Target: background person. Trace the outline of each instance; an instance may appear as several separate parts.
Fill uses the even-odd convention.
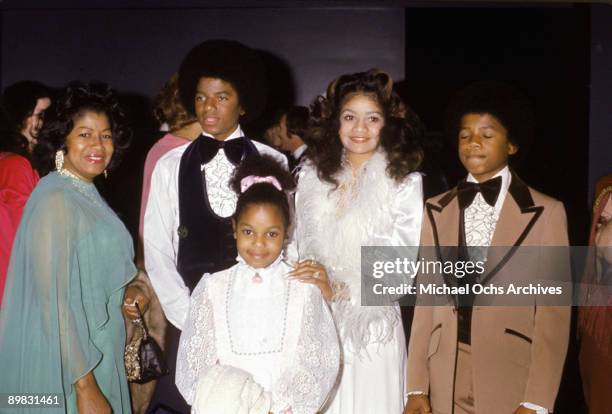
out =
[[[590,251],[583,282],[587,290],[587,296],[579,309],[579,325],[580,347],[579,361],[585,398],[590,413],[605,413],[612,405],[612,397],[610,393],[612,386],[612,379],[610,375],[612,368],[612,358],[610,353],[612,349],[612,295],[610,288],[612,281],[612,175],[607,175],[599,180],[596,187],[591,230],[589,240]],[[597,306],[588,306],[592,304]]]
[[[295,174],[296,169],[305,158],[305,153],[307,149],[304,139],[308,127],[309,113],[308,108],[300,106],[295,106],[288,109],[282,116],[279,123],[280,141],[280,149],[288,153],[289,167],[291,172]]]
[[[278,109],[275,113],[271,123],[265,130],[263,136],[263,141],[271,147],[280,151],[281,149],[281,129],[280,123],[282,118],[286,113],[286,109]]]
[[[155,116],[160,123],[167,126],[168,132],[153,145],[147,155],[144,167],[139,233],[139,247],[137,253],[139,267],[144,268],[143,236],[144,218],[149,195],[152,172],[158,160],[165,154],[171,150],[192,141],[202,134],[202,129],[194,114],[190,114],[181,103],[178,90],[178,74],[174,74],[168,81],[155,99]]]
[[[47,86],[35,81],[21,81],[8,86],[4,91],[2,97],[2,104],[4,120],[8,131],[2,131],[15,133],[22,136],[22,140],[18,142],[16,148],[13,152],[20,153],[19,148],[27,147],[28,152],[30,154],[37,141],[37,138],[43,125],[45,112],[51,104],[51,92]]]
[[[30,162],[32,148],[43,122],[44,112],[50,104],[50,92],[47,87],[37,82],[29,81],[22,81],[5,88],[0,106],[0,299],[2,296],[13,240],[19,224],[23,210],[30,194],[39,180],[39,175]]]

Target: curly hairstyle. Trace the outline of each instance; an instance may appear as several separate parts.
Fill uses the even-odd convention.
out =
[[[167,123],[170,131],[176,131],[198,120],[196,117],[188,112],[181,103],[178,90],[178,74],[174,74],[164,85],[154,100],[154,112],[155,116],[160,123]]]
[[[57,100],[51,108],[38,138],[38,144],[34,147],[33,156],[34,165],[39,171],[41,175],[45,175],[55,168],[55,155],[58,150],[65,149],[65,139],[73,129],[75,120],[89,111],[105,114],[108,118],[111,126],[114,149],[113,155],[107,168],[111,170],[118,166],[131,141],[131,130],[126,127],[125,115],[118,102],[116,92],[105,83],[93,83],[85,84],[81,82],[71,82],[65,89],[61,91]]]
[[[230,181],[230,187],[238,194],[238,198],[233,219],[237,222],[246,208],[251,205],[264,204],[270,204],[276,206],[282,214],[285,227],[287,230],[291,221],[290,210],[287,194],[295,188],[295,183],[291,174],[287,171],[273,158],[269,156],[264,155],[260,156],[252,156],[244,160],[238,168],[236,168]],[[282,187],[282,191],[280,191],[273,185],[269,183],[257,183],[252,185],[244,192],[241,191],[241,182],[243,178],[251,175],[261,177],[274,177]]]
[[[535,121],[532,107],[527,97],[510,85],[499,81],[480,81],[471,84],[458,92],[452,99],[446,111],[445,118],[445,133],[456,148],[458,142],[457,138],[461,127],[461,120],[465,114],[489,114],[495,117],[504,127],[507,131],[507,137],[510,142],[519,148],[518,152],[510,158],[515,162],[523,160],[533,139]]]
[[[0,151],[5,151],[15,153],[29,158],[28,149],[28,141],[21,133],[25,120],[32,115],[37,103],[38,99],[45,98],[51,98],[51,92],[49,88],[43,84],[35,81],[20,81],[9,86],[3,91],[0,107]]]
[[[309,156],[316,168],[319,178],[335,185],[339,185],[334,176],[341,168],[343,147],[339,137],[340,121],[340,114],[346,101],[356,95],[365,95],[374,99],[381,108],[386,122],[380,133],[380,145],[386,153],[388,163],[387,168],[387,175],[398,182],[421,166],[423,158],[421,143],[424,130],[419,119],[402,101],[392,88],[393,84],[391,77],[386,73],[378,69],[371,69],[366,72],[343,75],[332,82],[327,89],[326,96],[318,96],[311,107],[311,117],[306,139],[309,144]]]

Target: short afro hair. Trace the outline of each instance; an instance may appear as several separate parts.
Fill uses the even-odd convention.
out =
[[[230,83],[237,91],[240,104],[246,113],[243,120],[247,122],[257,118],[265,107],[267,87],[264,64],[256,51],[236,41],[218,39],[216,40],[208,40],[196,46],[188,52],[181,64],[179,70],[179,95],[184,106],[190,113],[195,114],[195,106],[194,101],[197,84],[202,77],[217,78]]]
[[[308,108],[301,106],[293,106],[287,110],[286,117],[287,133],[296,135],[302,139],[304,138],[308,126],[309,116],[309,112]]]
[[[469,85],[457,93],[448,107],[446,117],[446,133],[456,145],[462,117],[467,114],[489,114],[495,117],[504,127],[508,132],[508,140],[519,149],[517,158],[522,159],[526,154],[533,138],[534,132],[534,118],[532,106],[528,98],[515,88],[505,83],[497,81],[480,81]]]

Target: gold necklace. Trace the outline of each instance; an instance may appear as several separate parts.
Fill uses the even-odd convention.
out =
[[[71,178],[71,183],[74,188],[91,202],[97,205],[101,205],[95,194],[95,188],[92,182],[86,181],[79,177],[71,171],[65,168],[63,168],[57,171],[60,175],[66,177]]]
[[[63,176],[72,178],[80,181],[84,181],[75,174],[69,170],[65,168],[63,168],[59,170],[58,173]]]

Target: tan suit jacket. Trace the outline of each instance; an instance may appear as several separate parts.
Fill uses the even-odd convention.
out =
[[[567,351],[570,323],[570,306],[544,306],[535,301],[530,306],[481,306],[476,300],[472,312],[471,337],[474,397],[476,414],[511,414],[523,402],[530,402],[553,410]],[[453,410],[453,398],[457,348],[458,323],[455,302],[449,297],[447,306],[416,306],[409,343],[408,362],[408,391],[428,391],[433,413],[438,414],[451,414]],[[568,246],[566,216],[562,203],[528,187],[513,173],[508,193],[504,201],[492,240],[492,246]],[[459,207],[455,189],[426,201],[421,237],[421,246],[457,246],[459,230]],[[512,280],[518,273],[527,270],[509,247],[501,254],[489,256],[485,269],[484,284]],[[570,281],[569,265],[563,263],[556,280]],[[558,265],[558,256],[554,261],[542,256],[539,265],[542,269]]]

